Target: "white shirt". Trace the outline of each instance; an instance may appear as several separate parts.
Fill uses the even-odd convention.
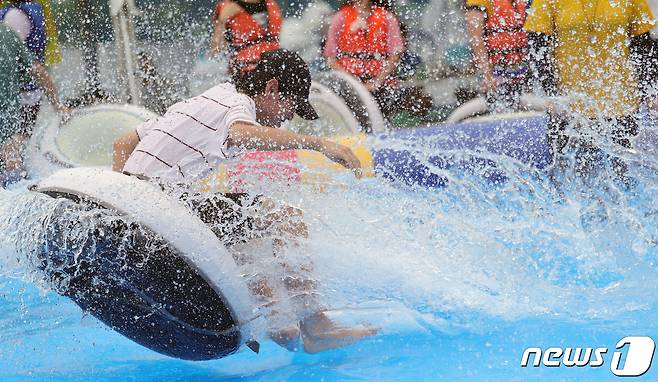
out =
[[[190,182],[205,177],[216,168],[221,162],[239,155],[239,152],[227,148],[229,129],[235,122],[244,122],[257,125],[254,101],[246,95],[237,92],[232,84],[226,83],[213,87],[200,95],[178,103],[170,107],[163,117],[146,121],[135,129],[140,141],[124,166],[124,172],[172,181]]]

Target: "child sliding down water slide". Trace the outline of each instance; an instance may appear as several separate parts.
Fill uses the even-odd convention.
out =
[[[282,50],[264,53],[256,68],[247,75],[237,88],[229,84],[220,84],[198,96],[172,106],[163,117],[148,121],[115,142],[114,170],[148,179],[171,187],[181,183],[193,184],[209,174],[214,167],[226,160],[239,155],[239,151],[247,149],[273,150],[300,149],[316,150],[361,176],[361,163],[349,148],[317,137],[300,135],[277,129],[283,121],[290,120],[295,113],[306,119],[318,119],[317,114],[308,101],[311,79],[307,66],[296,54]],[[177,193],[214,231],[240,262],[244,260],[238,244],[274,232],[292,237],[305,236],[306,228],[300,217],[301,212],[289,207],[275,211],[275,203],[264,198],[241,194],[195,195],[192,190]],[[289,288],[297,293],[308,297],[302,304],[307,312],[301,313],[299,326],[296,321],[281,323],[276,303],[272,308],[270,337],[284,347],[295,350],[300,334],[305,352],[315,352],[348,344],[375,333],[371,328],[338,328],[323,312],[324,308],[312,298],[312,280],[291,280]],[[272,299],[272,290],[265,279],[251,286],[253,293],[267,299]],[[243,216],[244,209],[257,209],[261,217],[253,219]],[[273,244],[275,253],[288,243],[275,240]]]

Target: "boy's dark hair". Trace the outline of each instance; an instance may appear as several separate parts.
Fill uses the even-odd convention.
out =
[[[232,75],[232,79],[238,91],[252,97],[261,93],[264,91],[267,81],[273,77],[267,78],[262,73],[258,72],[255,69],[247,72],[243,72],[237,71]]]
[[[282,49],[263,53],[255,69],[234,76],[233,81],[238,91],[253,97],[263,92],[268,82],[272,79],[276,79],[279,84],[279,93],[294,100],[297,106],[296,113],[303,118],[311,120],[319,117],[308,101],[311,83],[311,76],[308,66],[298,54]]]

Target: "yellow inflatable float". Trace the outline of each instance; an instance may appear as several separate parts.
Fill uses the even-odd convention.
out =
[[[340,165],[330,160],[322,154],[314,151],[304,150],[290,150],[286,151],[267,152],[259,151],[246,153],[238,162],[220,165],[217,172],[203,181],[203,191],[224,192],[239,192],[245,185],[245,176],[259,180],[263,179],[281,182],[309,184],[321,188],[331,182],[332,175],[346,170]],[[348,137],[338,137],[330,138],[331,140],[345,145],[351,148],[361,162],[364,177],[375,177],[373,153],[366,146],[367,135],[359,134]]]

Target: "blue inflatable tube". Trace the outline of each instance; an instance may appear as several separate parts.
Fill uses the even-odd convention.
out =
[[[552,161],[547,135],[547,120],[545,116],[534,116],[521,118],[495,120],[442,125],[401,130],[378,136],[371,149],[374,159],[374,168],[376,173],[388,179],[425,187],[444,187],[448,180],[437,171],[457,168],[466,171],[474,171],[484,174],[487,180],[497,183],[506,181],[503,171],[496,170],[496,162],[489,158],[500,155],[515,159],[537,169],[542,169],[548,166]],[[454,150],[467,150],[474,153],[466,157],[454,155]],[[404,149],[390,148],[396,144],[401,145]],[[422,159],[413,149],[418,147],[418,153],[423,153]],[[434,150],[437,155],[426,155]]]

